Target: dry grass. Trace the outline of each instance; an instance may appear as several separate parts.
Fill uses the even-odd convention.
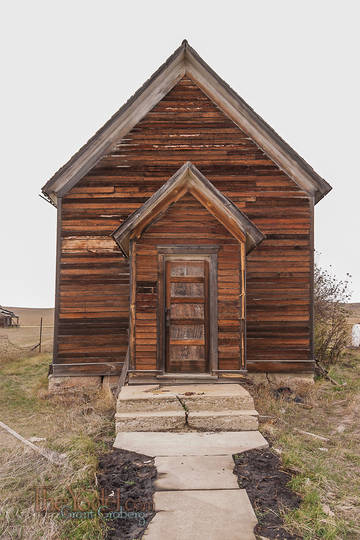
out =
[[[262,387],[258,389],[255,397],[257,410],[261,412],[261,430],[264,435],[272,440],[274,447],[281,455],[283,464],[294,472],[292,487],[304,497],[300,509],[286,514],[285,518],[289,532],[297,533],[305,539],[360,539],[360,427],[359,423],[360,403],[360,354],[348,351],[344,356],[340,364],[332,368],[331,374],[334,379],[342,383],[340,387],[323,380],[317,381],[311,389],[304,388],[300,391],[305,403],[297,404],[282,398],[277,399],[269,389]],[[298,430],[302,430],[327,438],[326,441],[302,434]]]
[[[53,398],[47,394],[47,369],[50,359],[48,354],[0,363],[0,419],[25,437],[46,437],[45,441],[38,444],[67,455],[67,463],[62,467],[56,467],[0,430],[0,539],[103,539],[106,525],[97,520],[61,520],[55,512],[35,512],[35,487],[47,486],[52,496],[69,498],[68,485],[78,495],[87,497],[94,488],[98,454],[111,448],[114,437],[113,404],[106,395],[80,396],[75,399]],[[360,537],[360,426],[359,422],[360,390],[360,354],[350,351],[344,357],[341,364],[332,368],[331,376],[345,385],[335,386],[326,381],[319,381],[309,390],[304,388],[302,393],[305,403],[300,404],[276,398],[267,388],[258,388],[255,398],[257,408],[262,416],[261,430],[265,436],[272,439],[274,446],[281,455],[284,465],[294,472],[292,487],[303,496],[303,502],[299,510],[284,514],[288,529],[307,539],[356,539]],[[324,441],[301,434],[297,428],[328,438]]]
[[[52,464],[8,435],[0,431],[0,474],[1,492],[0,515],[0,537],[5,539],[34,539],[38,538],[53,539],[103,539],[105,527],[98,519],[77,521],[60,519],[57,512],[46,511],[41,513],[35,511],[35,488],[46,486],[50,495],[71,502],[71,496],[68,490],[69,485],[75,494],[86,499],[91,498],[91,492],[95,487],[95,473],[97,466],[97,455],[111,448],[114,437],[113,412],[113,404],[108,395],[99,394],[92,396],[83,395],[71,399],[50,397],[47,392],[47,369],[50,358],[47,354],[4,363],[0,365],[0,419],[25,437],[44,437],[46,441],[35,443],[64,454],[68,457],[61,467]]]

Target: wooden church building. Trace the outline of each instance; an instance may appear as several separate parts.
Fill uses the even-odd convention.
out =
[[[93,376],[118,375],[126,369],[131,382],[171,380],[214,380],[222,382],[253,373],[307,374],[313,371],[313,291],[314,205],[332,189],[307,163],[212,70],[185,40],[172,55],[129,100],[43,187],[43,194],[57,207],[58,223],[54,354],[52,369],[54,376]]]

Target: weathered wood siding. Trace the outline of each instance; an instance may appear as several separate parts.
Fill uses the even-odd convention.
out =
[[[302,370],[310,368],[311,352],[310,292],[311,274],[312,201],[242,131],[215,106],[191,80],[184,78],[169,93],[117,146],[112,153],[104,157],[63,200],[62,221],[62,239],[57,362],[92,362],[122,360],[126,353],[129,292],[128,264],[109,235],[126,217],[141,205],[188,160],[193,162],[208,179],[246,213],[268,238],[247,257],[247,345],[249,370]],[[155,280],[154,276],[149,280],[144,272],[143,282]]]
[[[136,245],[136,369],[156,369],[157,346],[158,280],[158,245],[191,245],[202,244],[219,245],[217,278],[218,282],[218,349],[219,369],[239,369],[240,349],[241,314],[240,303],[240,244],[192,195],[186,195],[171,207],[164,216],[151,226],[142,236]]]

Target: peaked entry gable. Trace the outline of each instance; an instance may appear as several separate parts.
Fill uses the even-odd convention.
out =
[[[240,242],[245,243],[247,253],[257,246],[265,237],[252,221],[227,198],[190,162],[186,162],[170,179],[137,210],[126,219],[112,234],[114,239],[124,254],[129,255],[130,240],[140,237],[145,228],[152,223],[174,203],[187,193],[192,194],[227,230]]]
[[[238,95],[208,66],[193,48],[184,40],[182,44],[136,93],[113,116],[42,188],[43,192],[54,204],[58,198],[67,194],[91,169],[104,156],[176,85],[180,79],[186,75],[194,81],[199,87],[239,128],[246,132],[259,147],[302,189],[317,202],[331,190],[331,186],[313,170],[309,164],[304,160]]]

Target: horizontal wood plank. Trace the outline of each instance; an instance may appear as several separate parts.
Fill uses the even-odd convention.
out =
[[[308,196],[255,145],[248,135],[231,122],[191,80],[185,77],[103,158],[90,171],[63,199],[62,212],[58,331],[59,355],[55,362],[75,362],[81,358],[101,358],[99,347],[104,347],[103,354],[113,362],[124,359],[129,317],[129,261],[125,259],[110,235],[129,215],[137,209],[187,161],[192,161],[214,186],[233,201],[266,235],[266,239],[247,258],[247,344],[249,355],[249,370],[301,371],[311,358],[311,281],[312,263],[311,240],[311,205]],[[190,243],[222,246],[218,255],[220,369],[237,369],[239,357],[232,349],[237,341],[240,347],[241,299],[240,253],[234,240],[200,203],[192,197],[185,196],[148,229],[138,244],[136,335],[140,349],[139,364],[149,369],[156,367],[157,312],[158,290],[157,245]],[[191,282],[188,277],[174,276],[172,282]],[[202,283],[199,275],[193,282]]]

